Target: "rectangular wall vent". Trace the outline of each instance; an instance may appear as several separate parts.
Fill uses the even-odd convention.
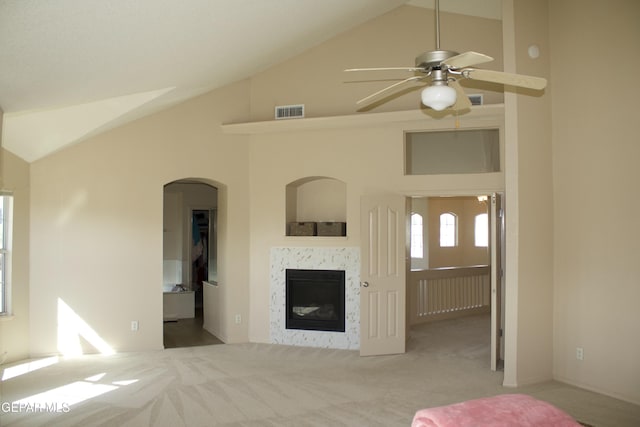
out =
[[[468,95],[468,97],[470,100],[472,105],[474,106],[479,105],[483,105],[483,95],[481,94],[472,94]]]
[[[275,120],[281,119],[304,118],[304,104],[296,105],[276,106],[275,109]]]

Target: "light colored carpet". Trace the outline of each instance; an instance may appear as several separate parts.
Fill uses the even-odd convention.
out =
[[[13,402],[49,390],[68,392],[59,400],[68,402],[75,397],[68,390],[75,387],[86,400],[71,405],[67,413],[0,413],[2,426],[236,426],[294,426],[298,427],[351,426],[386,427],[409,426],[415,410],[496,394],[520,392],[551,402],[581,421],[597,427],[616,426],[640,426],[640,407],[611,398],[554,382],[518,389],[508,389],[501,386],[502,373],[489,371],[489,316],[473,316],[421,326],[411,331],[407,354],[361,358],[356,351],[321,349],[259,344],[221,345],[172,349],[156,352],[118,354],[110,357],[92,356],[60,361],[47,367],[0,382],[1,402]],[[44,396],[43,401],[51,401],[54,397]]]

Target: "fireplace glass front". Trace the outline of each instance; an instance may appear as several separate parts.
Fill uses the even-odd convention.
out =
[[[337,270],[310,270],[286,269],[286,329],[294,329],[345,332],[345,271]]]

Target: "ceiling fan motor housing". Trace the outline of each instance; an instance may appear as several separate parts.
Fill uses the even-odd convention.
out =
[[[415,58],[415,63],[416,67],[420,67],[428,69],[441,66],[442,62],[450,58],[458,55],[458,53],[453,51],[441,50],[431,51],[425,52]]]

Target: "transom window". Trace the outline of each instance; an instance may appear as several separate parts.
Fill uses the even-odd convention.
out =
[[[458,130],[407,132],[405,136],[405,175],[414,175],[455,174],[497,173],[501,171],[501,164],[500,131],[496,129],[472,129]]]

